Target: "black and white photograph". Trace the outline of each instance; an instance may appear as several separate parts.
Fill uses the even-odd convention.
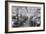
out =
[[[6,26],[8,30],[5,31],[10,32],[16,32],[19,31],[17,32],[23,31],[21,32],[32,31],[44,31],[44,3],[39,3],[35,2],[37,3],[33,2],[13,2],[15,1],[12,2],[8,1],[10,2],[6,2],[6,10],[5,8],[6,12],[6,22],[7,22]],[[7,12],[8,12],[8,13],[7,14]],[[8,16],[8,17],[7,18],[7,16]]]
[[[41,11],[40,13],[41,8],[40,7],[36,7],[32,6],[34,7],[24,6],[12,6],[12,24],[13,22],[12,27],[39,27],[41,23],[41,19],[40,21],[41,17]]]

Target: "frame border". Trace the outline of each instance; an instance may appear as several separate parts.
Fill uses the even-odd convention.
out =
[[[19,1],[5,1],[5,33],[15,33],[26,32],[34,32],[45,31],[45,3],[43,2],[31,2]],[[8,32],[8,2],[13,2],[24,3],[28,3],[39,4],[43,4],[43,21],[44,19],[43,23],[44,22],[43,26],[43,30],[34,30],[22,31],[18,31]]]

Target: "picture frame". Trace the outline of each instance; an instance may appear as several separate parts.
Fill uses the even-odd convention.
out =
[[[17,33],[17,32],[38,32],[38,31],[45,31],[45,3],[44,2],[25,2],[25,1],[5,1],[5,33]],[[21,16],[20,18],[19,16]],[[12,22],[14,22],[14,24]],[[20,23],[19,25],[18,23]],[[40,11],[42,11],[40,12]],[[17,17],[16,16],[17,15]],[[36,16],[38,16],[36,17]],[[24,20],[24,19],[26,19]],[[17,20],[17,22],[16,21]],[[25,20],[27,20],[25,21]],[[26,24],[24,25],[24,24]],[[38,12],[37,12],[38,11]],[[38,18],[37,17],[38,17]],[[35,21],[36,20],[36,21]],[[22,21],[22,22],[21,21]],[[23,22],[24,21],[24,22]],[[13,25],[12,24],[13,24]],[[15,25],[14,25],[15,24]],[[16,25],[17,24],[17,25]]]

